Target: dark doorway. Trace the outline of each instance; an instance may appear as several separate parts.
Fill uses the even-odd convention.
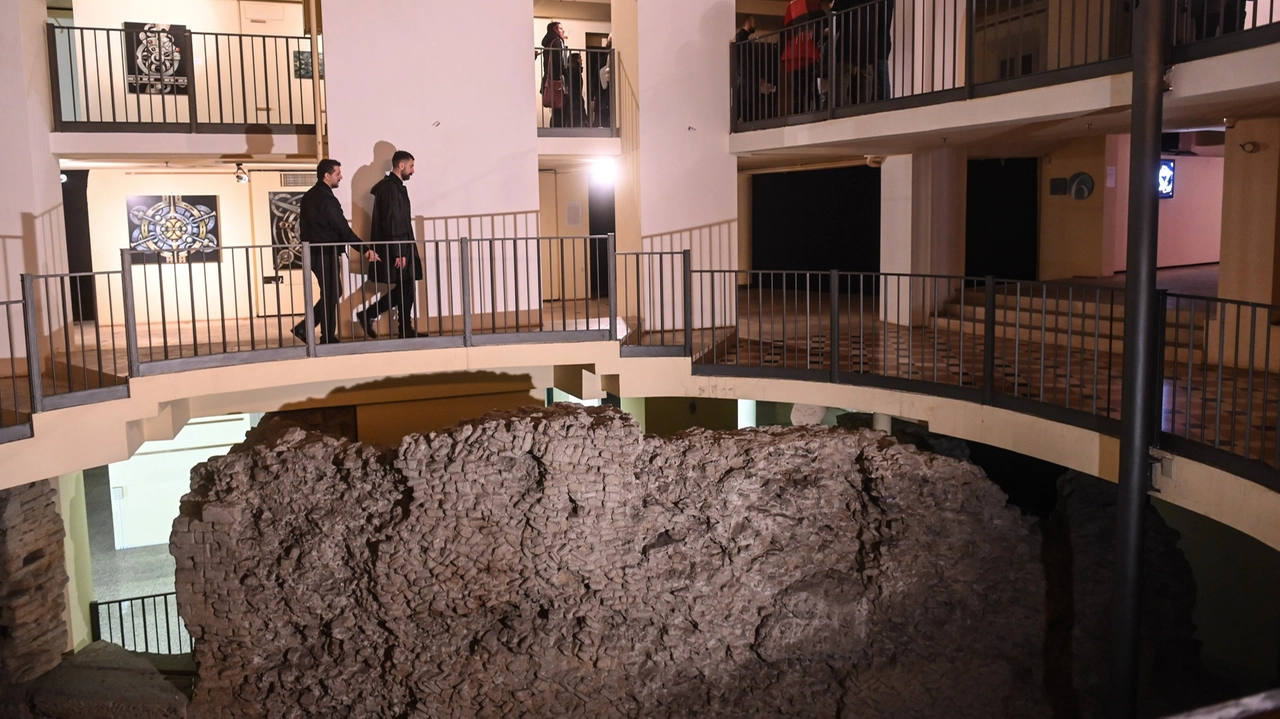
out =
[[[1011,158],[992,160],[972,160],[968,162],[967,185],[966,259],[965,274],[972,277],[993,276],[1000,279],[1019,280],[1037,280],[1039,223],[1038,214],[1038,158]]]
[[[833,269],[848,272],[878,272],[880,263],[880,169],[867,166],[832,169],[760,174],[753,177],[752,267],[756,270],[794,270],[819,272]]]
[[[588,211],[589,234],[593,237],[591,245],[591,289],[593,297],[605,297],[609,296],[608,279],[608,265],[610,258],[607,252],[607,241],[601,237],[616,232],[614,183],[593,178],[589,182]]]
[[[88,170],[63,170],[62,174],[65,179],[62,184],[63,207],[68,263],[68,270],[72,273],[88,273],[93,271],[87,196]],[[72,278],[70,285],[72,312],[74,321],[96,321],[96,295],[93,276]]]

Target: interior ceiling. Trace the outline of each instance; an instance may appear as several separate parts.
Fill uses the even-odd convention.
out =
[[[534,0],[534,16],[538,18],[556,18],[570,20],[579,20],[609,22],[611,17],[611,5],[609,1],[591,0]]]

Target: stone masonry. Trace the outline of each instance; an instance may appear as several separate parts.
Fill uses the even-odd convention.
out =
[[[877,432],[798,428],[719,433],[697,430],[668,439],[643,437],[636,422],[620,411],[561,406],[494,415],[437,434],[408,436],[396,450],[353,443],[268,419],[245,445],[197,467],[172,535],[180,610],[194,638],[199,677],[188,717],[816,716],[931,717],[1049,716],[1041,661],[1045,592],[1037,535],[975,466],[897,444]]]

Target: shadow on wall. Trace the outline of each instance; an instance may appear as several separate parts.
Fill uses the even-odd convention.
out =
[[[21,274],[47,274],[66,271],[67,259],[63,206],[59,204],[40,214],[21,212],[21,234],[16,236],[0,236],[0,299],[13,300],[22,298]],[[55,291],[50,297],[41,292],[38,285],[35,306],[37,325],[42,330],[41,345],[48,350],[51,335],[57,333],[63,325],[63,317],[69,314],[69,296]],[[0,316],[0,337],[14,337],[14,345],[11,351],[7,340],[0,347],[0,356],[26,356],[25,345],[21,339],[24,331],[19,319],[15,317],[12,328],[6,317]],[[49,286],[56,290],[57,284]]]
[[[273,132],[269,126],[262,124],[253,124],[246,127],[246,153],[251,157],[270,155],[274,149]]]
[[[361,238],[369,239],[373,198],[370,192],[374,185],[383,178],[390,169],[391,159],[397,148],[392,143],[385,141],[378,141],[373,147],[371,160],[357,169],[351,177],[351,220],[353,229]]]

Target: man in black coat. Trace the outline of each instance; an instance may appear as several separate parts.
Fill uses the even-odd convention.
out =
[[[371,221],[370,240],[372,254],[368,263],[367,276],[371,282],[393,285],[378,302],[355,315],[369,338],[377,338],[375,321],[383,313],[394,307],[399,317],[399,338],[419,337],[414,318],[416,296],[416,281],[423,278],[422,265],[412,227],[412,214],[409,197],[404,184],[414,174],[414,156],[400,149],[392,156],[392,171],[372,188],[371,193],[375,198]]]
[[[323,159],[317,166],[317,183],[303,195],[300,203],[299,240],[310,244],[311,271],[316,276],[319,286],[319,297],[314,307],[313,316],[320,322],[321,332],[319,342],[324,345],[337,342],[337,305],[343,293],[341,277],[341,257],[347,246],[360,250],[363,244],[359,237],[352,231],[333,192],[342,179],[341,163],[332,159]],[[292,328],[294,336],[305,342],[304,320]]]

